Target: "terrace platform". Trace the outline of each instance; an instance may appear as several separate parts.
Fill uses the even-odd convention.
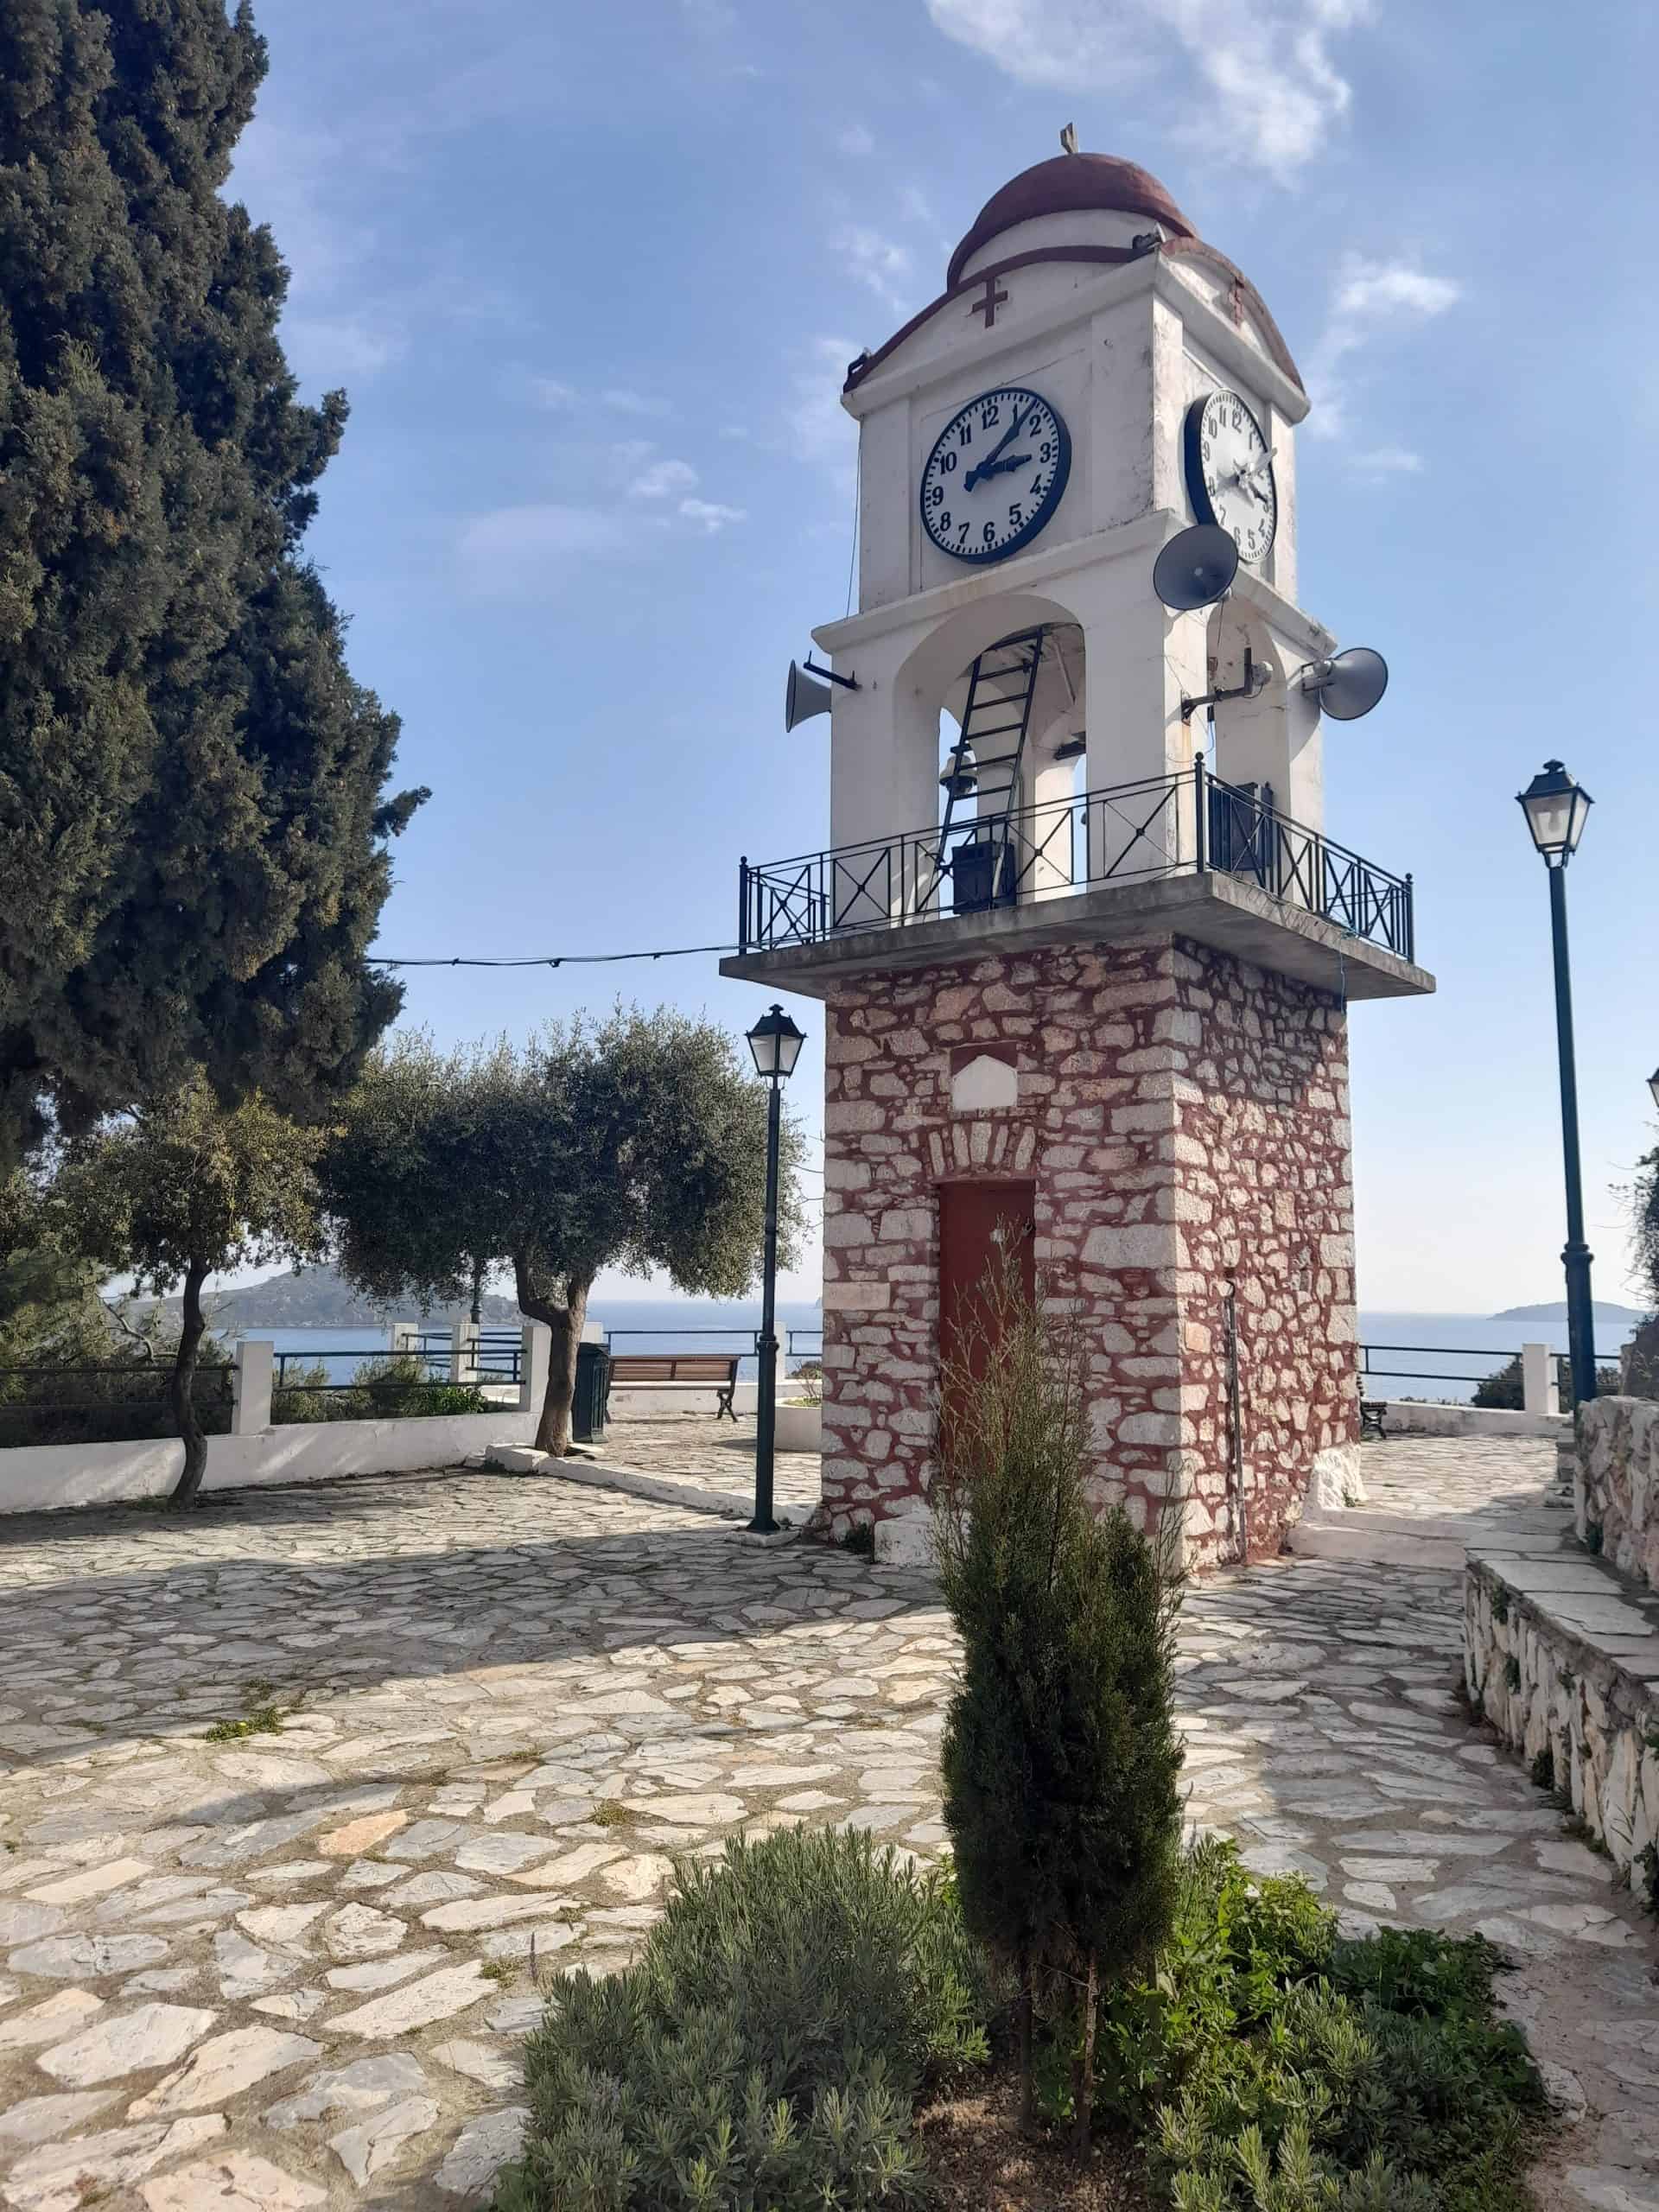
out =
[[[756,947],[721,960],[722,975],[822,999],[847,977],[1058,944],[1134,944],[1177,937],[1233,954],[1237,958],[1356,1001],[1429,995],[1436,988],[1433,975],[1393,951],[1235,875],[1211,871],[1117,882],[965,913],[937,914]]]

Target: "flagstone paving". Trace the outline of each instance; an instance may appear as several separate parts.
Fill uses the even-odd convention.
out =
[[[680,1414],[657,1416],[626,1416],[609,1422],[601,1442],[593,1447],[595,1457],[606,1465],[683,1480],[719,1493],[752,1496],[754,1480],[755,1421],[753,1415],[740,1414],[735,1421],[714,1421],[705,1416]],[[791,1517],[803,1521],[822,1495],[819,1453],[779,1451],[774,1454],[774,1497],[778,1505],[798,1509]]]
[[[672,1854],[795,1819],[849,1822],[926,1858],[943,1845],[934,1763],[955,1647],[930,1578],[804,1544],[760,1549],[709,1516],[557,1480],[457,1473],[221,1496],[185,1520],[142,1510],[11,1519],[0,1530],[0,2202],[17,2212],[76,2212],[96,2196],[115,2212],[303,2212],[361,2202],[453,2209],[484,2196],[524,2117],[517,2056],[545,1967],[623,1963],[653,1917]],[[1181,1630],[1180,1690],[1193,1818],[1234,1832],[1257,1868],[1295,1867],[1351,1918],[1488,1932],[1516,1955],[1509,1998],[1588,2117],[1568,2143],[1552,2203],[1640,2212],[1659,2206],[1659,2006],[1650,1927],[1457,1704],[1457,1577],[1350,1561],[1304,1560],[1218,1577],[1192,1593]],[[1459,1444],[1413,1444],[1427,1481],[1463,1482]]]

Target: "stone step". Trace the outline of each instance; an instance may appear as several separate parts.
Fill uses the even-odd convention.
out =
[[[1433,1532],[1441,1525],[1432,1522],[1415,1522],[1406,1516],[1390,1516],[1350,1512],[1338,1519],[1300,1523],[1287,1533],[1287,1545],[1293,1556],[1405,1566],[1428,1571],[1459,1573],[1465,1565],[1466,1538]]]

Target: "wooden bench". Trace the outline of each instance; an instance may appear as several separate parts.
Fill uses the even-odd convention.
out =
[[[1384,1424],[1388,1408],[1385,1401],[1362,1401],[1360,1408],[1361,1419],[1361,1441],[1372,1435],[1379,1440],[1388,1440]]]
[[[716,1421],[723,1415],[736,1421],[734,1402],[741,1355],[703,1353],[613,1353],[609,1365],[609,1388],[623,1387],[713,1384],[716,1396]]]

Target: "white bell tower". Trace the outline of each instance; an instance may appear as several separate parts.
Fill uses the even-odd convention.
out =
[[[1161,184],[1128,161],[1069,151],[1019,175],[988,201],[951,257],[941,296],[849,370],[842,398],[861,435],[859,608],[813,634],[832,663],[829,845],[801,860],[742,867],[743,950],[723,969],[827,1001],[824,1507],[834,1528],[913,1510],[931,1478],[939,1363],[971,1309],[988,1249],[1014,1236],[1042,1294],[1091,1317],[1100,1490],[1147,1516],[1177,1498],[1195,1558],[1238,1557],[1274,1548],[1321,1454],[1346,1454],[1357,1433],[1345,1058],[1347,1002],[1433,989],[1415,960],[1410,883],[1325,838],[1320,713],[1363,713],[1387,679],[1376,655],[1335,660],[1337,641],[1298,605],[1294,434],[1309,405],[1289,351],[1249,279],[1196,234]]]

